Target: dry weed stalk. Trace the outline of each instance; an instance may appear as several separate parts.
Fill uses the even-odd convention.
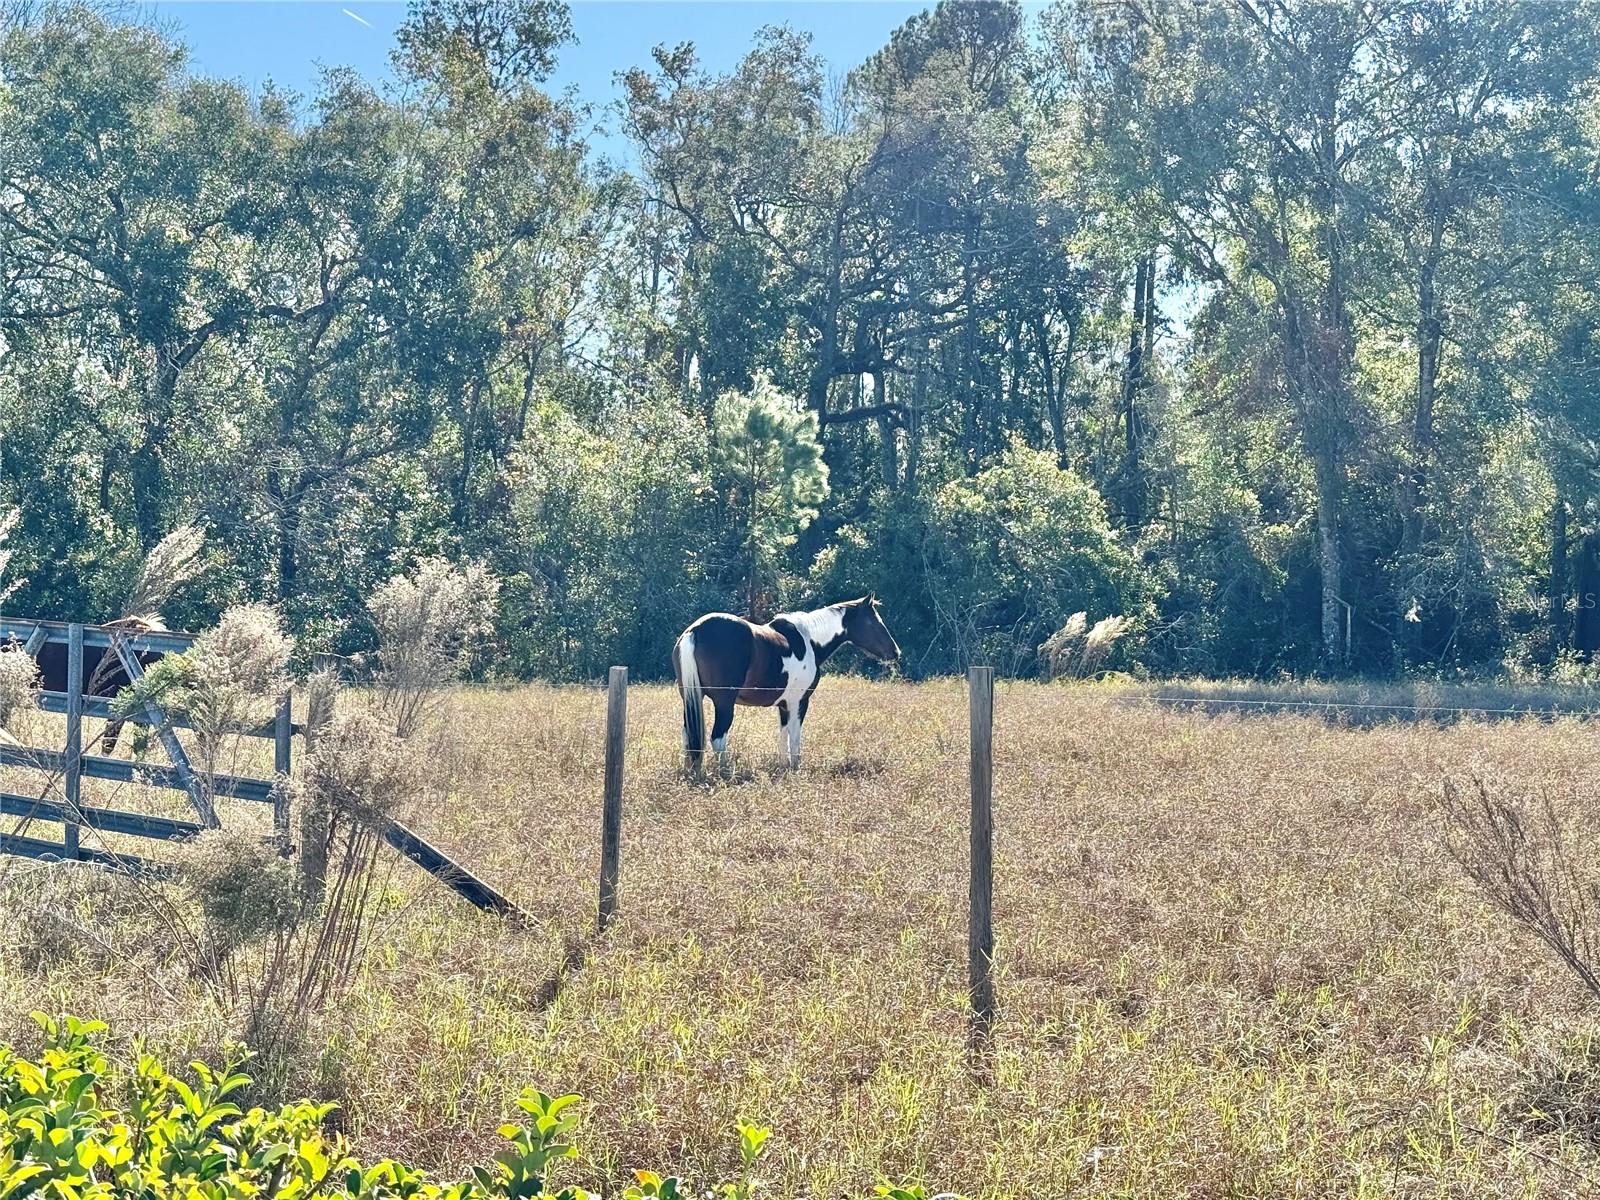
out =
[[[303,723],[308,750],[314,748],[319,736],[328,726],[334,716],[338,695],[342,686],[338,671],[331,669],[314,671],[305,681],[304,694],[306,713]]]
[[[128,716],[149,700],[185,716],[194,732],[196,752],[191,762],[208,796],[215,797],[215,782],[225,747],[238,736],[266,722],[289,685],[288,664],[293,642],[283,631],[276,610],[264,604],[248,604],[227,609],[215,627],[202,633],[185,654],[164,656],[137,684],[121,692],[113,704],[119,715]]]
[[[376,930],[376,901],[382,890],[377,867],[385,825],[394,807],[412,800],[421,786],[422,771],[413,752],[370,711],[356,710],[332,719],[323,729],[293,789],[301,811],[301,835],[313,834],[318,841],[302,845],[302,852],[315,854],[327,874],[312,887],[300,883],[294,864],[281,857],[273,843],[227,831],[214,831],[198,840],[183,866],[183,878],[203,920],[188,940],[200,948],[192,967],[226,1009],[242,1012],[242,1033],[273,1071],[300,1040],[310,1022],[347,988],[364,958]]]
[[[1475,777],[1467,790],[1447,779],[1445,786],[1446,844],[1450,854],[1495,906],[1531,931],[1559,957],[1596,999],[1600,999],[1600,880],[1572,857],[1566,823],[1546,791],[1536,803],[1520,804],[1493,795],[1482,779]]]
[[[292,793],[298,815],[300,866],[303,884],[309,901],[320,902],[324,895],[330,834],[328,805],[307,803],[307,794],[303,786]],[[334,718],[341,681],[336,670],[318,670],[307,679],[305,687],[305,717],[303,725],[304,741],[308,754],[314,754]]]
[[[328,865],[325,896],[315,920],[308,923],[295,974],[298,979],[287,1011],[298,1019],[322,1010],[330,998],[346,988],[364,956],[374,931],[377,857],[384,843],[383,830],[395,808],[413,800],[422,787],[423,771],[414,751],[368,711],[358,710],[332,718],[309,756],[295,788],[301,805],[317,814],[313,824],[325,834],[324,860]]]
[[[197,576],[201,566],[199,556],[204,544],[204,532],[194,525],[187,524],[178,527],[159,542],[148,554],[133,588],[125,602],[123,618],[160,624],[160,610],[173,595]]]
[[[206,773],[214,777],[224,741],[268,721],[280,696],[289,688],[288,664],[293,642],[283,631],[276,611],[265,604],[251,604],[228,609],[215,627],[200,634],[190,652],[192,667],[184,708],[193,729]]]
[[[40,688],[40,672],[36,661],[20,646],[14,643],[0,648],[0,731],[8,730],[18,713],[37,708]]]
[[[209,830],[194,841],[183,863],[185,882],[203,917],[199,972],[221,995],[235,1001],[240,991],[234,959],[235,952],[261,938],[275,942],[281,956],[286,935],[297,917],[294,878],[289,864],[255,838],[230,829]],[[275,973],[269,970],[264,977],[271,979]]]
[[[1039,653],[1045,660],[1048,679],[1066,677],[1080,679],[1090,678],[1099,672],[1116,643],[1133,630],[1134,622],[1131,618],[1116,615],[1103,618],[1092,626],[1088,625],[1086,612],[1073,613],[1064,626],[1039,645]]]
[[[481,563],[458,569],[441,557],[424,559],[412,574],[396,576],[376,591],[367,607],[378,637],[376,682],[380,704],[400,737],[409,737],[421,727],[441,691],[465,669],[478,642],[492,632],[499,582]]]

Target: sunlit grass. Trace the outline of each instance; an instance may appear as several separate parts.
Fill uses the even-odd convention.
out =
[[[585,1095],[583,1180],[611,1186],[632,1166],[671,1164],[704,1180],[727,1176],[737,1161],[736,1116],[776,1128],[762,1171],[776,1196],[839,1196],[903,1175],[980,1196],[1573,1195],[1598,1167],[1586,1105],[1600,1087],[1586,998],[1525,936],[1489,913],[1438,844],[1442,777],[1476,770],[1529,787],[1583,788],[1594,775],[1600,729],[1575,718],[1357,723],[1314,711],[1276,713],[1177,711],[1129,688],[1001,684],[996,695],[996,927],[1001,1015],[989,1058],[969,1057],[965,1017],[966,711],[962,684],[882,685],[830,677],[817,694],[801,772],[779,769],[771,713],[740,711],[728,779],[694,786],[678,775],[676,695],[659,685],[631,689],[620,922],[594,939],[604,699],[595,688],[464,689],[430,744],[432,795],[405,819],[513,897],[535,918],[526,932],[477,913],[403,862],[389,874],[383,930],[357,989],[304,1054],[300,1083],[339,1098],[361,1149],[454,1170],[493,1151],[495,1128],[524,1084]],[[123,1037],[139,1032],[174,1060],[227,1034],[123,887],[100,879],[42,890],[36,866],[1,867],[9,900],[0,943],[0,1034],[27,1039],[27,1009],[65,1006],[108,1019]],[[103,946],[39,918],[61,906]],[[224,817],[267,824],[265,806],[232,806]]]

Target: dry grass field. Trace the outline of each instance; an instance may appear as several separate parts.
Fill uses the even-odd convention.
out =
[[[973,1196],[1558,1196],[1591,1194],[1600,1171],[1600,1056],[1594,1003],[1532,937],[1491,910],[1442,849],[1441,780],[1479,773],[1506,789],[1592,803],[1600,729],[1575,718],[1435,722],[1152,706],[1127,689],[1000,684],[996,698],[996,921],[1000,1018],[988,1053],[970,1053],[965,1018],[966,710],[962,684],[887,685],[828,678],[814,705],[801,772],[778,769],[771,713],[741,712],[732,739],[741,759],[727,780],[696,786],[678,777],[676,695],[658,685],[631,690],[620,922],[594,938],[604,695],[596,689],[534,687],[456,692],[432,741],[433,798],[406,818],[511,895],[535,917],[526,931],[478,914],[404,862],[387,875],[382,925],[357,985],[301,1056],[296,1084],[337,1098],[360,1149],[452,1172],[490,1153],[512,1097],[525,1084],[586,1097],[577,1182],[609,1189],[634,1166],[672,1167],[709,1182],[734,1169],[737,1116],[775,1128],[761,1171],[772,1196],[842,1197],[906,1176]],[[230,1026],[186,976],[135,890],[96,871],[65,871],[0,861],[0,1039],[30,1040],[24,1013],[39,1006],[97,1016],[173,1056],[215,1052]],[[127,804],[138,789],[98,785],[97,796]],[[265,822],[231,804],[224,820]]]

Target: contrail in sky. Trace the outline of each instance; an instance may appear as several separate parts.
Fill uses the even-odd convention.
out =
[[[369,21],[347,8],[340,9],[344,14],[360,24],[369,28],[373,27]]]

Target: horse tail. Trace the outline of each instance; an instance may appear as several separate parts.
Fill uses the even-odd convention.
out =
[[[686,631],[677,644],[677,673],[683,704],[683,745],[686,767],[691,770],[697,770],[704,763],[705,736],[702,687],[695,655],[694,634]]]

